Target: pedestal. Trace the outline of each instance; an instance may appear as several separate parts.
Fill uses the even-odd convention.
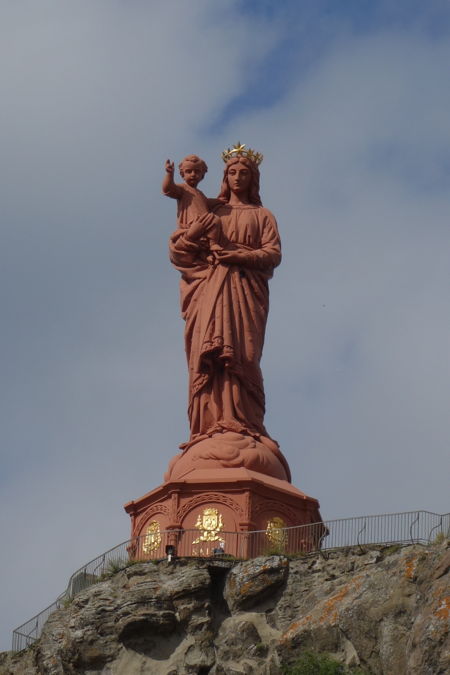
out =
[[[194,468],[181,477],[173,478],[140,498],[126,504],[125,509],[131,517],[131,534],[133,542],[129,552],[132,557],[140,559],[165,557],[167,545],[174,546],[178,556],[208,556],[223,552],[239,558],[247,558],[264,554],[288,552],[305,552],[318,548],[325,531],[320,514],[318,501],[306,495],[286,480],[267,475],[244,467],[231,468],[222,466],[218,468]]]

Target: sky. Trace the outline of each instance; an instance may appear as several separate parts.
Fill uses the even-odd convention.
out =
[[[265,154],[261,170],[262,200],[278,219],[284,257],[271,282],[271,305],[262,364],[267,400],[266,426],[289,461],[295,486],[319,500],[324,520],[421,509],[439,513],[449,512],[450,288],[450,1],[308,0],[0,0],[0,397],[0,502],[1,570],[0,649],[9,649],[12,630],[51,603],[65,588],[70,575],[84,563],[130,537],[130,523],[122,505],[161,484],[169,460],[188,437],[186,367],[176,271],[168,262],[167,239],[175,227],[175,203],[160,194],[165,161],[196,152],[210,168],[200,188],[210,197],[218,194],[222,171],[221,151],[239,140]]]

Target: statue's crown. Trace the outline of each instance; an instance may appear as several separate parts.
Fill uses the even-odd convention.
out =
[[[252,161],[258,166],[263,160],[263,156],[261,153],[257,152],[250,148],[246,148],[246,144],[242,144],[238,141],[239,142],[233,146],[233,148],[222,151],[222,158],[225,163],[226,162],[231,159],[239,157],[245,157]]]

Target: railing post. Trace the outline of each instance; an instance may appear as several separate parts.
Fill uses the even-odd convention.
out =
[[[441,515],[422,511],[342,519],[289,528],[283,528],[288,537],[288,547],[309,552],[316,548],[323,555],[323,541],[326,536],[331,536],[327,550],[357,545],[364,551],[359,537],[368,529],[365,544],[380,543],[405,543],[409,540],[414,544],[417,540],[426,541],[427,529],[429,542],[434,531],[439,528],[450,536],[450,513]],[[119,550],[122,556],[125,547],[131,560],[140,549],[139,537],[134,537],[95,558],[71,575],[67,588],[54,603],[13,631],[12,642],[12,651],[18,651],[31,644],[40,637],[43,623],[52,612],[61,606],[63,598],[76,594],[73,581],[83,573],[86,583],[81,586],[86,587],[97,579],[100,567],[104,571],[107,558],[112,560],[111,555]],[[265,532],[249,530],[255,524],[248,522],[240,523],[241,531],[233,533],[235,544],[234,549],[237,556],[246,559],[262,554],[261,538],[265,542]],[[158,550],[164,557],[166,543],[175,547],[178,557],[192,557],[192,531],[183,531],[178,523],[174,522],[160,535],[164,537]],[[414,538],[413,529],[420,519],[420,513],[424,513],[424,520],[423,537]],[[429,530],[429,520],[440,515],[439,524]],[[230,549],[230,544],[225,548]]]
[[[417,515],[414,521],[411,523],[410,528],[410,537],[412,544],[414,544],[416,543],[413,538],[412,531],[413,526],[419,521],[420,512],[421,511],[417,512]]]

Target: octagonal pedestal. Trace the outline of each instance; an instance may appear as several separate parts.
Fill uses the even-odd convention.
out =
[[[247,558],[275,552],[305,552],[318,548],[325,531],[320,514],[318,501],[304,494],[286,480],[281,480],[243,467],[235,468],[197,469],[182,478],[170,480],[142,497],[125,505],[125,509],[131,517],[131,533],[133,544],[130,549],[130,555],[135,558],[153,558],[164,557],[167,544],[174,546],[179,556],[207,556],[222,552],[241,558]]]

